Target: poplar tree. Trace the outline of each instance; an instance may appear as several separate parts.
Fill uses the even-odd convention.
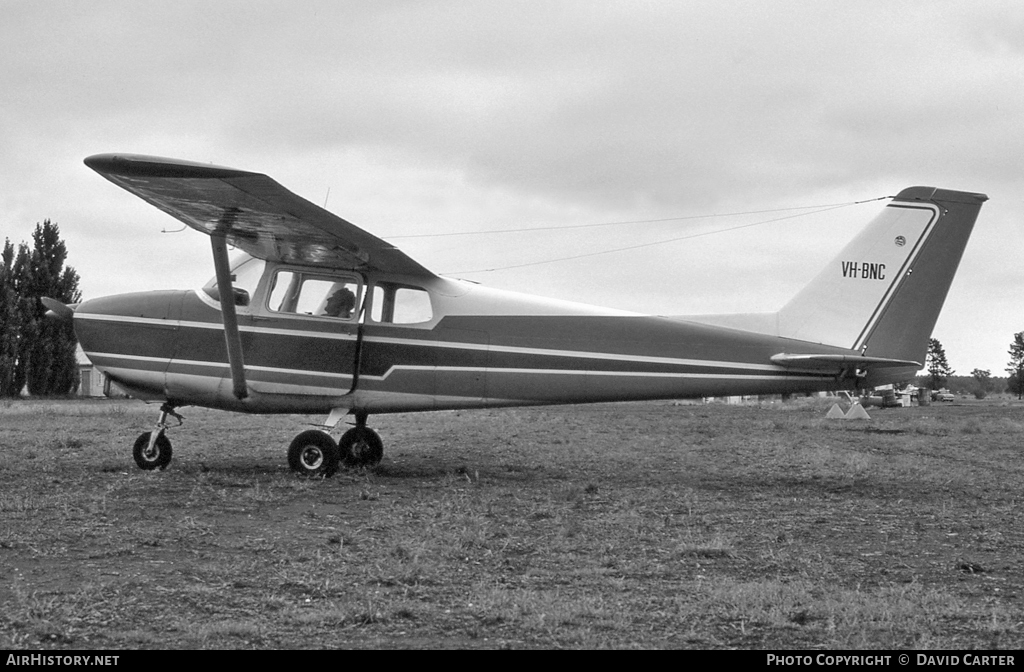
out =
[[[70,321],[45,319],[46,310],[39,299],[48,296],[66,303],[76,303],[80,301],[79,276],[74,269],[65,265],[67,254],[66,244],[61,240],[58,225],[47,219],[34,230],[32,248],[23,242],[16,247],[6,238],[0,258],[0,397],[19,397],[27,383],[30,395],[58,395],[75,393],[80,379],[76,355],[77,341]]]
[[[22,329],[22,338],[27,341],[21,351],[25,359],[28,390],[31,395],[55,395],[75,393],[80,381],[76,355],[77,341],[70,321],[45,319],[46,308],[40,302],[41,297],[50,297],[67,304],[79,302],[81,295],[78,288],[79,276],[73,268],[65,265],[67,254],[66,244],[60,237],[59,226],[46,219],[42,224],[38,224],[33,234],[33,247],[29,262],[28,284],[24,296],[25,323]]]
[[[15,375],[18,361],[21,321],[19,298],[14,276],[15,246],[6,238],[0,260],[0,398],[17,396],[21,387],[15,387]]]

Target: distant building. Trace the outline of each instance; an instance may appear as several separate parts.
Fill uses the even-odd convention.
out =
[[[105,373],[95,368],[79,347],[77,357],[80,375],[80,385],[78,391],[78,396],[89,397],[128,397],[122,390],[112,383]]]

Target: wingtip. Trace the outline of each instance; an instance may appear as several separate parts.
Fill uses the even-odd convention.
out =
[[[258,174],[252,172],[216,165],[157,156],[120,153],[104,153],[89,156],[84,159],[85,165],[102,175],[149,176],[191,178],[218,178],[237,177]]]

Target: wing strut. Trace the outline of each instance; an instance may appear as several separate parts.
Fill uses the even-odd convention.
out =
[[[211,235],[211,240],[223,321],[228,359],[232,378],[234,396],[240,400],[248,396],[243,357],[234,300],[234,294],[231,278],[226,239],[224,233],[216,232]]]

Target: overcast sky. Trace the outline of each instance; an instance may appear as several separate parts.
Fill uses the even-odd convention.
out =
[[[130,290],[196,287],[214,274],[208,239],[178,223],[87,169],[81,159],[105,152],[154,154],[264,172],[298,194],[395,243],[428,268],[499,287],[657,314],[775,311],[819,271],[886,200],[818,212],[808,207],[875,199],[920,184],[989,194],[935,332],[959,375],[981,367],[1003,376],[1013,332],[1024,330],[1021,218],[1024,205],[1024,5],[1018,1],[698,2],[483,2],[387,1],[191,2],[0,0],[0,237],[27,241],[35,224],[47,218],[59,223],[86,299]],[[493,235],[403,238],[397,236],[642,221],[670,221]],[[671,239],[675,242],[548,263],[535,263]],[[783,208],[807,209],[728,217],[721,215]]]

